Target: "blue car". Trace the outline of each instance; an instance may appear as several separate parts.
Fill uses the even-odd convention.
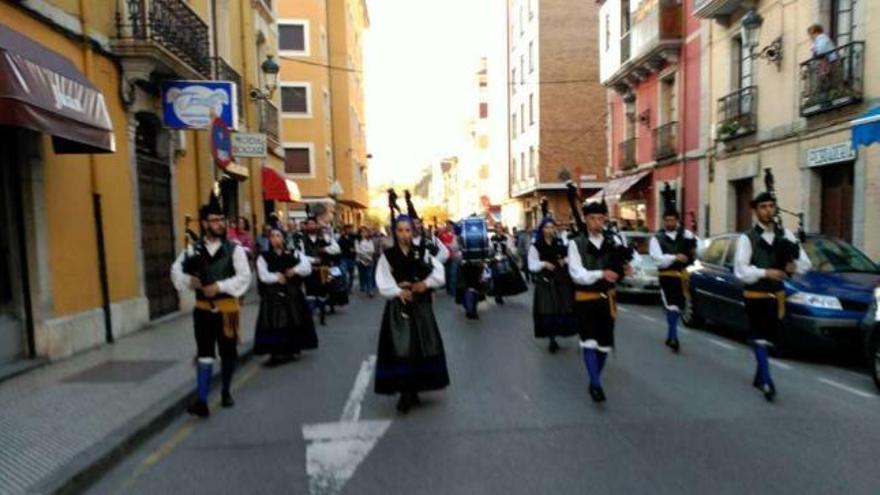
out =
[[[823,235],[808,235],[803,246],[813,265],[813,270],[803,275],[796,275],[785,282],[787,297],[786,321],[778,342],[781,347],[791,349],[807,342],[858,345],[862,339],[862,323],[874,300],[874,290],[880,283],[880,268],[855,247],[843,241]],[[691,279],[690,287],[691,297],[682,316],[685,325],[694,327],[708,321],[746,332],[748,324],[744,308],[743,285],[733,274],[733,263],[739,234],[726,234],[709,239],[694,265],[689,268]]]

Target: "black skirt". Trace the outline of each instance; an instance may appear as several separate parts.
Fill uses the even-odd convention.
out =
[[[492,283],[489,292],[489,296],[512,296],[527,292],[528,288],[518,266],[513,261],[509,256],[504,258],[492,260],[490,267],[492,272]]]
[[[673,306],[677,307],[681,312],[685,307],[685,296],[683,290],[681,278],[660,275],[659,278],[659,282],[665,307],[669,308]]]
[[[560,336],[565,337],[578,334],[577,320],[574,315],[574,307],[573,284],[565,266],[552,271],[546,270],[534,275],[535,283],[533,308],[534,330],[535,338],[542,338]]]
[[[386,302],[380,333],[375,376],[375,393],[385,395],[392,395],[405,391],[416,392],[443,389],[450,384],[443,344],[432,308],[431,294],[420,296],[412,303],[405,305],[397,298]]]
[[[281,285],[277,284],[266,285],[261,283],[260,288],[261,300],[254,341],[254,355],[268,354],[275,355],[295,354],[303,350],[318,348],[318,339],[311,313],[302,290],[298,284]]]
[[[749,325],[749,338],[751,341],[758,340],[763,340],[773,343],[777,342],[780,333],[781,323],[778,312],[778,304],[777,300],[773,298],[759,299],[745,298],[745,309],[748,317]]]
[[[601,298],[597,300],[574,303],[574,309],[578,324],[579,336],[581,341],[595,340],[600,347],[613,347],[614,343],[614,319],[611,312],[611,307],[608,299]]]

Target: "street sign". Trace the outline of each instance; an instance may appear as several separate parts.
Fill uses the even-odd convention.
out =
[[[856,156],[856,152],[852,147],[852,143],[848,141],[832,145],[814,148],[807,150],[807,167],[814,167],[826,165],[854,160]]]
[[[229,128],[236,129],[238,121],[237,108],[237,93],[235,83],[224,81],[184,81],[172,80],[162,82],[162,93],[163,121],[165,126],[174,129],[209,129],[214,118],[218,117],[224,121]]]
[[[211,132],[210,149],[216,165],[225,170],[233,160],[232,151],[231,133],[225,122],[218,117],[213,120],[211,127]]]
[[[267,139],[265,134],[261,133],[232,133],[232,155],[237,158],[263,158],[267,156]]]

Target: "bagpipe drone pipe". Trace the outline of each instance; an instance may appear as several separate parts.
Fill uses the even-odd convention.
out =
[[[609,246],[610,252],[604,269],[614,271],[621,278],[625,277],[627,265],[633,260],[635,251],[633,247],[627,245],[620,236],[613,224],[606,222],[602,232],[604,239],[604,244]],[[579,234],[587,237],[588,231],[585,221],[581,215],[581,210],[578,204],[578,192],[576,186],[569,180],[566,185],[567,187],[567,197]]]

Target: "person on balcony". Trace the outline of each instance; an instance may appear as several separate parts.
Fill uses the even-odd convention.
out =
[[[819,24],[813,24],[807,30],[808,34],[811,39],[811,48],[813,67],[820,80],[820,87],[823,91],[831,89],[833,84],[832,71],[835,62],[838,58],[835,43]]]

